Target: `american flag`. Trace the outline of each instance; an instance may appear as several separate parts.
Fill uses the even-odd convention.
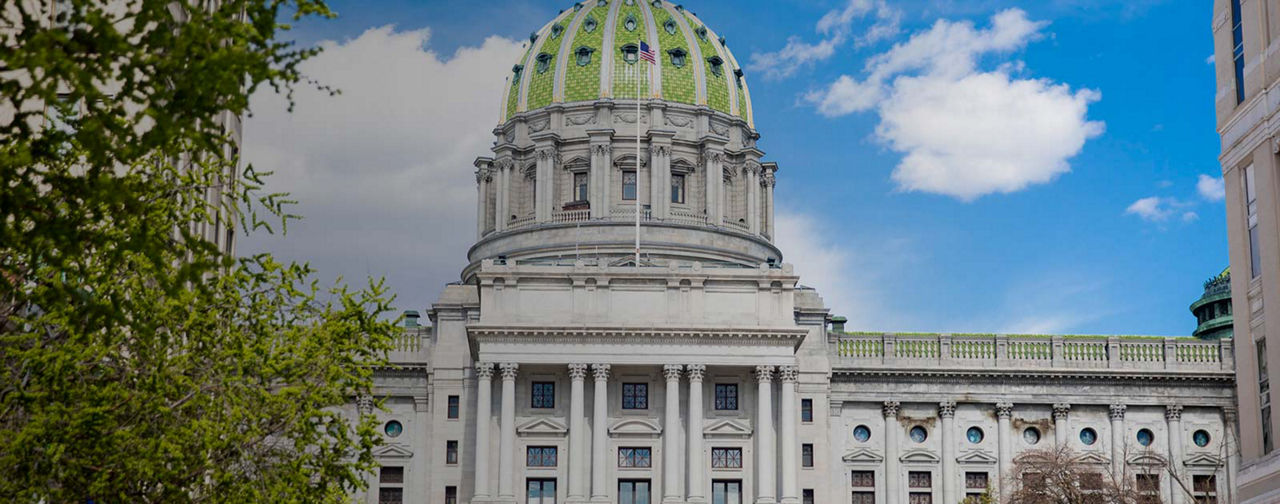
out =
[[[652,64],[656,62],[654,53],[649,45],[645,42],[641,40],[639,55],[640,59],[647,61]]]

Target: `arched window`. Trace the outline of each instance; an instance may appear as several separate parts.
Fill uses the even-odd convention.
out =
[[[622,55],[623,61],[629,64],[635,64],[638,60],[638,46],[634,44],[626,44],[620,48]]]
[[[675,34],[678,28],[677,23],[671,18],[669,16],[663,24],[664,30],[671,34]]]
[[[705,26],[699,26],[695,31],[696,34],[701,40],[706,41],[708,32]]]
[[[591,57],[595,49],[587,46],[580,46],[575,52],[576,62],[578,66],[588,66],[591,62]]]
[[[564,27],[558,23],[555,23],[551,28],[551,38],[554,39],[558,38],[564,30]]]
[[[710,66],[710,70],[715,76],[719,77],[723,75],[723,68],[722,70],[723,60],[718,56],[712,56],[706,59]]]
[[[584,19],[582,27],[585,32],[590,33],[596,29],[598,22],[593,16],[589,15]]]
[[[638,27],[638,21],[634,15],[630,13],[628,13],[623,23],[624,28],[628,31],[635,31]]]
[[[523,65],[516,64],[512,68],[513,75],[512,80],[512,84],[518,84],[522,75]]]
[[[671,58],[672,65],[679,69],[685,66],[687,58],[687,52],[681,48],[675,48],[667,51]]]
[[[552,59],[552,55],[545,53],[541,53],[536,56],[536,69],[537,73],[541,74],[546,72],[549,68],[550,63]]]

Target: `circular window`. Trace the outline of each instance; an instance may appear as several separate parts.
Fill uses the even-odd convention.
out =
[[[1139,444],[1143,446],[1147,446],[1151,445],[1154,440],[1154,434],[1148,429],[1143,428],[1139,430],[1136,435],[1136,438]]]
[[[869,440],[870,436],[870,431],[868,427],[864,425],[858,425],[853,431],[853,435],[856,440],[860,442],[865,442]]]
[[[982,429],[976,426],[968,429],[967,432],[967,437],[969,441],[974,444],[980,443],[984,438],[984,433]]]
[[[1095,430],[1091,428],[1085,428],[1080,431],[1080,439],[1083,444],[1087,446],[1095,444],[1097,440],[1097,434]]]
[[[916,426],[911,428],[909,432],[909,436],[912,441],[916,443],[921,443],[925,441],[928,437],[927,432],[925,428],[920,426]]]
[[[1211,439],[1209,433],[1204,430],[1198,430],[1193,433],[1193,441],[1196,445],[1200,447],[1204,447],[1208,445]]]
[[[1033,427],[1029,427],[1023,431],[1023,440],[1029,445],[1033,445],[1037,444],[1040,440],[1041,435],[1037,429]]]
[[[384,427],[384,432],[390,437],[397,437],[403,432],[403,428],[401,423],[397,421],[393,420],[386,423]]]

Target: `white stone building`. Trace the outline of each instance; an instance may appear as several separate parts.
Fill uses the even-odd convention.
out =
[[[476,159],[478,235],[459,283],[448,285],[427,312],[431,326],[418,327],[415,311],[391,360],[398,366],[376,373],[386,444],[377,450],[382,470],[370,483],[365,502],[491,503],[611,502],[618,503],[958,503],[971,494],[1014,484],[1008,470],[1020,452],[1067,444],[1100,473],[1155,473],[1143,486],[1168,503],[1193,502],[1168,475],[1152,468],[1168,460],[1201,502],[1229,502],[1235,476],[1233,342],[1151,338],[847,333],[814,290],[804,287],[774,244],[773,193],[777,164],[762,161],[746,81],[725,41],[682,7],[661,1],[595,0],[574,5],[532,34],[527,54],[513,67],[491,156]],[[651,68],[644,60],[640,39],[657,55]],[[636,207],[640,207],[639,261],[636,254]],[[352,407],[370,409],[367,398]]]

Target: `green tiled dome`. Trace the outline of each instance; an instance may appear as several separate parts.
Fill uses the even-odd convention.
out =
[[[502,102],[501,120],[506,121],[516,114],[556,103],[591,101],[602,98],[633,99],[637,96],[637,74],[641,75],[639,90],[640,96],[694,105],[705,105],[715,111],[741,118],[753,127],[749,92],[739,64],[720,37],[683,6],[659,0],[585,0],[564,11],[531,35],[527,51],[512,67]],[[657,65],[634,61],[640,40],[648,44],[659,60]],[[646,66],[652,72],[645,78]]]

